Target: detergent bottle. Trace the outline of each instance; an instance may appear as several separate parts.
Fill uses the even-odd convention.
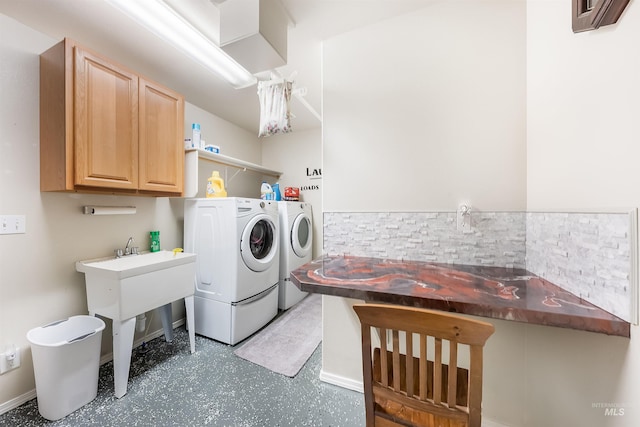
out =
[[[227,193],[224,187],[224,181],[220,176],[218,171],[213,171],[211,176],[208,180],[207,184],[206,195],[207,198],[220,197],[226,197]]]
[[[159,238],[160,232],[158,231],[151,231],[150,234],[150,252],[156,252],[160,251],[160,236]]]
[[[201,131],[200,124],[196,123],[192,123],[192,141],[193,147],[200,149],[201,148]]]
[[[274,198],[273,190],[271,186],[265,181],[263,181],[261,185],[261,199],[266,200],[273,200]]]
[[[279,201],[283,200],[282,199],[279,183],[275,183],[272,187],[274,194],[274,200]]]

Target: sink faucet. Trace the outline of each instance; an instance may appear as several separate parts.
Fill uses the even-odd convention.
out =
[[[138,253],[139,248],[131,245],[133,242],[133,237],[129,237],[129,238],[126,245],[124,249],[124,251],[121,249],[117,249],[115,250],[116,256],[116,258],[119,258],[123,256],[133,255],[137,255]]]
[[[133,241],[133,237],[129,237],[129,238],[125,247],[125,251],[124,249],[125,255],[127,255],[131,254],[131,250],[130,246]]]

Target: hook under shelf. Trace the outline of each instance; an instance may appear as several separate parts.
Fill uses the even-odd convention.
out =
[[[225,166],[225,180],[228,184],[229,183],[241,172],[246,172],[247,170],[247,168],[246,167],[240,168],[237,170],[235,172],[229,179],[226,179],[227,172],[227,168]]]

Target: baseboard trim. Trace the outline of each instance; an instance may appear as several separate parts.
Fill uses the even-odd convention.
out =
[[[25,393],[10,400],[1,404],[0,405],[0,414],[3,414],[22,405],[23,404],[35,398],[36,398],[36,391],[37,390],[33,389]]]
[[[345,377],[329,373],[323,370],[321,370],[319,377],[320,380],[327,383],[338,386],[355,391],[362,393],[363,391],[363,384],[361,381],[357,381],[350,378]]]
[[[0,403],[0,415],[10,411],[37,397],[36,389],[35,388],[6,402]],[[137,348],[144,342],[150,341],[165,334],[162,328],[134,341],[133,348]],[[101,356],[100,361],[100,366],[113,360],[113,352]],[[185,324],[185,319],[183,318],[172,323],[174,329]]]

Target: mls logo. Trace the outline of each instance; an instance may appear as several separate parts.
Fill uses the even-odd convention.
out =
[[[615,407],[611,407],[609,408],[605,408],[604,416],[623,416],[624,414],[624,408]]]

